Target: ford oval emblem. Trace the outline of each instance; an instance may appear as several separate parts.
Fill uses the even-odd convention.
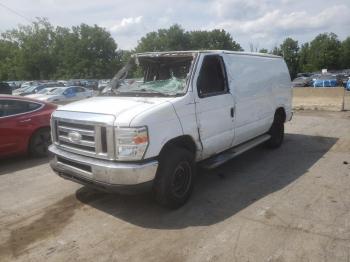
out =
[[[82,137],[83,136],[79,133],[75,131],[72,131],[68,133],[68,137],[71,142],[79,143],[81,141]]]

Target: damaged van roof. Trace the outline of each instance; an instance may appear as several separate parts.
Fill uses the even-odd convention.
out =
[[[277,58],[281,58],[281,56],[274,55],[270,54],[261,53],[249,52],[236,51],[222,50],[190,50],[188,51],[169,51],[153,52],[137,53],[136,55],[137,57],[148,56],[190,56],[201,53],[223,54],[233,54],[240,55],[257,56],[266,57]]]

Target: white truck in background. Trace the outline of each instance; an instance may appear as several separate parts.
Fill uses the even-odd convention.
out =
[[[120,70],[100,96],[62,106],[53,113],[51,122],[53,143],[49,148],[52,155],[50,163],[54,171],[62,177],[92,187],[111,192],[128,192],[148,189],[154,191],[155,198],[161,204],[168,207],[176,208],[184,204],[190,196],[193,189],[197,163],[208,168],[214,168],[253,147],[264,142],[269,148],[276,148],[281,145],[284,135],[284,123],[292,118],[291,94],[291,82],[286,64],[281,57],[264,54],[224,51],[178,51],[135,54],[125,67]]]

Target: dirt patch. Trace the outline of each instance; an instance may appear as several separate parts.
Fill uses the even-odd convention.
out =
[[[321,110],[338,111],[342,111],[344,107],[344,88],[293,88],[293,109],[298,110]]]
[[[68,225],[76,210],[84,206],[84,204],[76,199],[75,195],[70,195],[43,209],[43,212],[39,214],[39,217],[26,225],[21,225],[11,230],[10,236],[6,242],[0,247],[0,261],[2,257],[17,257],[24,253],[27,247],[38,241],[57,235],[61,231]],[[85,197],[86,201],[90,202],[99,198],[99,194],[92,191],[89,191]],[[18,224],[23,224],[23,219],[17,223]]]

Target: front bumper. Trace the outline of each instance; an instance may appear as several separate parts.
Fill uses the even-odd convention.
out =
[[[105,160],[97,159],[68,152],[58,148],[54,145],[50,145],[49,149],[51,156],[50,165],[55,172],[62,177],[84,185],[110,192],[116,192],[127,193],[136,191],[136,192],[148,190],[152,185],[158,166],[158,161],[154,160],[144,163],[124,163]]]

